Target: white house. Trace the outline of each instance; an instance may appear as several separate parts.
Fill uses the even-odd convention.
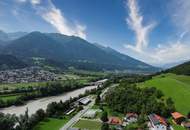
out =
[[[150,121],[149,126],[150,130],[167,130],[168,124],[166,120],[162,117],[159,116],[155,114],[152,114],[148,116],[148,117]]]

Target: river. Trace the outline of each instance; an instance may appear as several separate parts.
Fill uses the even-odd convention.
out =
[[[14,114],[18,116],[21,114],[24,114],[27,108],[28,108],[28,112],[30,116],[31,115],[34,114],[37,110],[42,109],[46,110],[48,104],[52,102],[59,102],[61,99],[64,103],[64,101],[68,100],[72,97],[76,97],[80,95],[80,94],[84,94],[86,90],[90,90],[98,87],[96,86],[98,85],[92,85],[94,86],[89,86],[74,90],[70,92],[65,93],[57,96],[54,96],[46,97],[34,100],[28,101],[25,105],[19,106],[13,106],[1,109],[0,108],[0,112],[7,114]],[[105,78],[104,80],[96,81],[99,82],[105,82],[106,80]]]

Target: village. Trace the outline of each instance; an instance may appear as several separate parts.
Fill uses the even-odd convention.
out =
[[[56,80],[56,74],[52,73],[53,72],[46,71],[42,69],[39,67],[28,67],[26,68],[20,69],[16,69],[10,70],[0,71],[0,82],[3,83],[24,83],[35,82],[52,81]]]
[[[83,130],[100,129],[101,124],[107,124],[111,129],[116,130],[124,130],[128,127],[134,125],[138,125],[137,122],[138,122],[140,117],[141,116],[136,113],[130,112],[127,113],[123,116],[115,116],[110,114],[110,113],[106,115],[107,116],[103,118],[107,118],[106,120],[102,120],[102,116],[104,112],[104,109],[102,109],[98,108],[95,104],[95,100],[93,96],[89,96],[80,99],[75,102],[72,109],[69,110],[66,114],[68,115],[75,111],[76,106],[82,106],[82,110],[75,116],[61,129],[59,130],[66,130],[64,129],[73,130]],[[154,113],[150,114],[145,116],[147,117],[145,117],[147,120],[145,124],[147,125],[147,129],[150,130],[175,130],[172,126],[170,121],[159,115]],[[171,121],[176,125],[178,125],[183,127],[188,130],[190,130],[190,122],[189,117],[187,117],[178,112],[174,112],[170,114],[172,118]],[[100,97],[103,98],[103,95]],[[137,129],[140,130],[144,130],[142,129]]]

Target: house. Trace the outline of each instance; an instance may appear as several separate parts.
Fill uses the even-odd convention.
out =
[[[78,100],[80,106],[81,105],[86,105],[90,103],[91,101],[91,99],[87,97],[83,97],[85,98],[82,98]]]
[[[85,118],[95,118],[96,114],[97,114],[97,110],[93,109],[91,109],[87,111],[83,116]]]
[[[182,122],[182,126],[184,127],[188,130],[190,130],[190,122]]]
[[[122,120],[120,118],[116,117],[109,117],[109,119],[108,123],[111,125],[122,125]]]
[[[132,123],[137,122],[138,118],[138,115],[135,113],[127,113],[125,117],[124,116],[124,121],[128,123],[126,124],[128,124]]]
[[[167,130],[168,126],[168,124],[166,120],[167,119],[165,119],[162,117],[158,115],[154,114],[150,114],[148,117],[150,121],[150,125],[149,123],[150,130]]]
[[[172,118],[174,123],[181,125],[181,123],[185,121],[185,119],[186,121],[185,116],[178,112],[173,112],[172,114],[171,112]]]

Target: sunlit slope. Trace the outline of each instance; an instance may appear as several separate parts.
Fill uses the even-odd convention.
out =
[[[170,97],[174,100],[176,107],[177,110],[182,113],[186,115],[190,110],[190,76],[179,75],[169,74],[163,74],[155,77],[151,80],[149,80],[143,83],[139,84],[140,87],[155,87],[161,90],[162,90],[165,95],[165,96]]]

